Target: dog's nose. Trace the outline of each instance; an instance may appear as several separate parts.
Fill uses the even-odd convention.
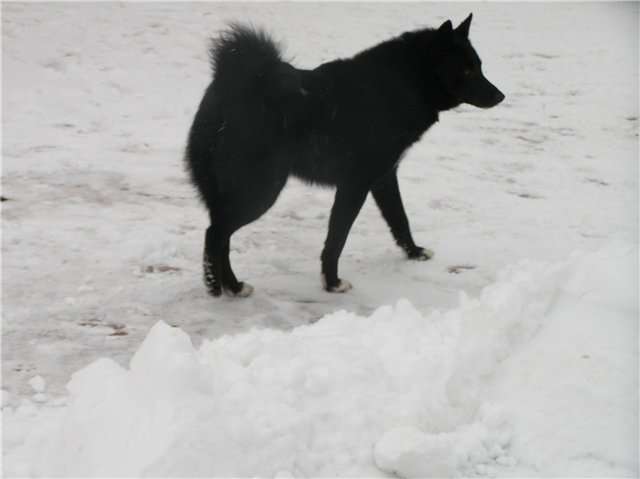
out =
[[[495,95],[495,104],[499,104],[501,102],[505,99],[505,95],[501,92],[498,90]]]

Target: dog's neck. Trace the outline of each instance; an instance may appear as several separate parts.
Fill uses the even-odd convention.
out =
[[[353,60],[358,60],[375,63],[379,65],[392,66],[398,74],[411,79],[412,87],[416,89],[424,99],[424,107],[435,110],[435,121],[437,121],[439,112],[446,111],[461,105],[460,99],[451,94],[439,79],[436,73],[434,65],[426,51],[430,42],[435,34],[435,30],[425,29],[420,31],[407,32],[398,37],[381,43],[356,55]]]
[[[431,77],[428,81],[428,86],[425,93],[427,103],[435,108],[440,112],[447,111],[460,105],[461,103],[460,99],[451,94],[438,78],[435,72],[431,72]]]

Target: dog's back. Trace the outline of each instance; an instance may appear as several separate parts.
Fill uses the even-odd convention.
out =
[[[418,72],[412,71],[412,64],[402,64],[408,52],[412,50],[413,46],[398,39],[392,39],[351,58],[332,61],[321,65],[312,71],[302,73],[302,83],[305,90],[309,92],[306,107],[309,116],[304,129],[305,136],[297,142],[300,148],[293,166],[292,173],[310,182],[335,186],[344,181],[360,179],[365,183],[385,173],[405,149],[420,138],[421,134],[437,119],[437,110],[429,106],[424,97],[424,85],[417,85]]]

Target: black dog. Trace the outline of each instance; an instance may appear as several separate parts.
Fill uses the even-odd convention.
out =
[[[229,261],[230,237],[235,231],[263,215],[274,203],[290,174],[312,183],[337,187],[327,236],[321,257],[323,285],[328,292],[344,292],[351,288],[350,283],[338,278],[338,261],[351,227],[370,191],[397,242],[411,259],[428,260],[434,253],[415,244],[400,196],[396,171],[403,152],[437,121],[439,113],[465,103],[484,108],[494,107],[504,99],[504,95],[482,75],[480,60],[468,39],[470,16],[455,29],[448,20],[438,28],[408,32],[357,54],[352,58],[325,63],[313,70],[299,70],[282,60],[279,48],[265,33],[235,24],[214,41],[210,52],[214,77],[204,96],[191,128],[186,153],[186,161],[192,179],[209,211],[210,225],[206,231],[203,263],[205,283],[210,293],[217,297],[223,290],[235,296],[248,296],[254,290],[251,286],[236,279]]]

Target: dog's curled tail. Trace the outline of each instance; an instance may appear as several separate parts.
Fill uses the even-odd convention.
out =
[[[219,83],[229,82],[236,85],[240,82],[263,75],[267,71],[283,63],[280,46],[267,34],[263,31],[249,26],[236,23],[231,23],[227,29],[211,40],[209,53],[211,66],[215,80]]]

